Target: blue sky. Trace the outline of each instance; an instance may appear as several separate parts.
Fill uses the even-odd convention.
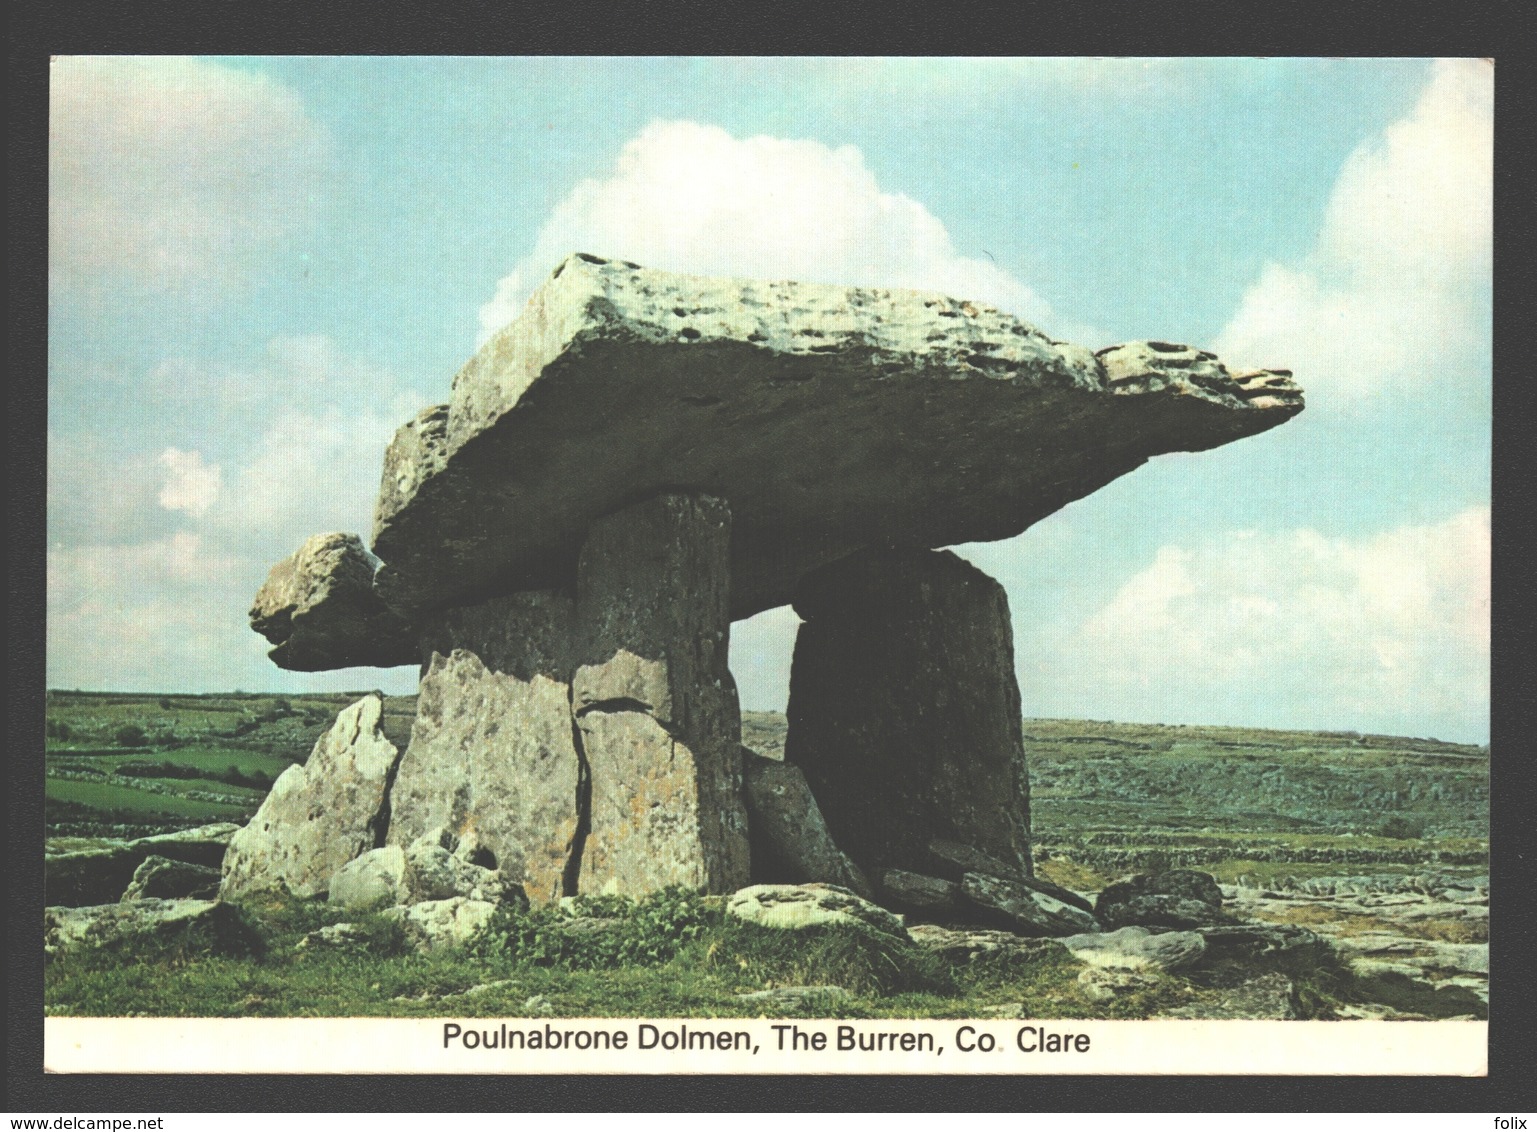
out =
[[[1492,68],[1479,60],[385,59],[381,58],[60,58],[51,80],[48,685],[127,690],[413,689],[412,669],[299,676],[273,668],[244,614],[268,567],[319,530],[367,531],[385,442],[416,408],[445,400],[453,373],[566,253],[580,249],[674,270],[929,288],[987,301],[1091,348],[1150,337],[1213,347],[1231,363],[1293,368],[1310,407],[1282,429],[1210,453],[1165,456],[1010,541],[958,548],[1009,589],[1022,697],[1027,715],[1384,731],[1481,742],[1487,740]],[[781,609],[735,627],[732,660],[746,707],[782,708],[795,616]]]

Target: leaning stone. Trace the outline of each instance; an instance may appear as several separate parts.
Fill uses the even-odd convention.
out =
[[[1188,869],[1175,869],[1156,874],[1136,874],[1113,883],[1099,893],[1095,906],[1095,916],[1108,928],[1136,925],[1184,929],[1228,922],[1229,918],[1222,913],[1222,894],[1211,874]]]
[[[376,910],[408,902],[406,854],[398,845],[368,851],[348,862],[331,877],[328,886],[330,903],[338,907],[358,911]]]
[[[222,940],[233,946],[254,945],[254,938],[250,928],[232,906],[216,900],[148,898],[126,902],[84,907],[49,907],[44,910],[45,955],[115,946],[130,941],[137,943],[156,940],[169,943],[188,930],[206,931],[211,939]]]
[[[429,952],[463,946],[488,922],[495,911],[496,905],[488,901],[471,900],[464,897],[455,897],[450,899],[425,902],[409,906],[388,909],[385,915],[400,922],[419,951]]]
[[[141,863],[121,898],[124,902],[149,898],[179,898],[212,899],[217,896],[221,878],[219,869],[177,861],[158,856],[149,856]]]
[[[853,926],[869,928],[903,939],[909,938],[900,918],[845,889],[825,884],[802,885],[757,885],[746,888],[732,895],[727,903],[727,912],[747,922],[769,927],[790,930],[802,930],[831,926]]]
[[[1084,934],[1058,938],[1059,942],[1076,958],[1092,967],[1107,967],[1131,969],[1148,968],[1171,971],[1191,966],[1200,961],[1206,950],[1205,942],[1200,934],[1193,932],[1171,932],[1154,934],[1142,927],[1125,927],[1112,932]]]
[[[1094,907],[1089,900],[1077,893],[1039,877],[1024,872],[970,846],[943,839],[933,839],[928,844],[928,853],[933,872],[939,876],[958,882],[970,871],[1009,880],[1091,913]]]
[[[461,856],[523,885],[529,900],[543,904],[559,899],[565,889],[578,836],[582,763],[574,737],[568,683],[574,660],[571,644],[574,608],[570,597],[552,592],[529,592],[450,609],[435,616],[422,640],[430,661],[421,682],[414,728],[392,790],[388,843],[404,847],[439,828],[457,837]]]
[[[869,872],[891,867],[929,874],[928,842],[939,837],[974,846],[1016,872],[1029,874],[1029,794],[1007,598],[999,583],[947,551],[862,552],[805,578],[796,591],[796,610],[805,620],[798,630],[790,682],[786,760],[802,769],[839,847]]]
[[[223,860],[222,898],[229,899],[264,890],[284,889],[301,898],[325,894],[332,876],[347,862],[382,843],[389,818],[388,790],[401,754],[382,731],[383,699],[370,694],[341,712],[330,729],[318,740],[305,766],[291,766],[281,774],[250,823],[233,836]]]
[[[887,869],[879,875],[879,893],[884,902],[902,911],[930,918],[944,918],[958,911],[964,904],[964,896],[960,885],[951,881],[895,869]]]
[[[799,768],[779,760],[765,758],[743,746],[741,754],[751,843],[753,879],[768,882],[823,882],[845,887],[870,900],[875,895],[863,873],[834,843],[821,812]],[[766,875],[771,871],[784,875]]]
[[[1301,411],[1301,393],[1281,370],[1234,377],[1209,354],[1165,343],[1135,344],[1092,355],[984,304],[924,292],[683,276],[579,254],[567,259],[531,298],[521,318],[492,337],[456,377],[445,419],[436,409],[408,425],[391,447],[375,517],[373,549],[384,560],[377,586],[406,617],[496,586],[525,590],[563,585],[590,523],[637,498],[683,485],[733,502],[738,526],[731,561],[734,619],[782,604],[806,572],[899,533],[909,546],[936,547],[1011,536],[1164,452],[1201,450],[1265,431]]]
[[[1076,907],[1064,903],[1033,889],[999,878],[972,873],[967,873],[960,887],[968,901],[981,912],[1003,920],[1014,930],[1027,935],[1046,936],[1065,936],[1096,931],[1099,927],[1094,917]]]
[[[583,654],[572,681],[572,702],[590,780],[590,825],[582,850],[578,892],[638,896],[674,885],[717,893],[733,892],[749,880],[749,849],[740,762],[740,709],[728,664],[730,511],[723,502],[703,496],[663,495],[635,505],[593,524],[577,568],[577,634]]]
[[[365,665],[385,667],[419,663],[417,635],[412,626],[387,608],[372,587],[376,563],[357,535],[336,533],[311,536],[296,553],[274,566],[256,596],[250,611],[251,627],[274,645],[268,657],[281,668],[297,671],[314,671]]]

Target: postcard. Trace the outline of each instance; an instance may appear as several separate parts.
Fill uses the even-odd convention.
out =
[[[1493,64],[1485,59],[57,56],[50,80],[45,1068],[58,1073],[1486,1074],[1489,1012],[1489,717]]]

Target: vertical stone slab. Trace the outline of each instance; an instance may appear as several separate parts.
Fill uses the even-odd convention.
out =
[[[565,894],[568,873],[580,839],[579,792],[582,786],[582,766],[572,728],[568,679],[573,665],[574,606],[571,597],[555,591],[532,591],[440,612],[423,636],[424,669],[412,736],[391,792],[392,814],[387,843],[405,847],[433,828],[444,827],[460,839],[460,854],[522,883],[531,901],[545,904]]]
[[[926,873],[926,845],[936,837],[968,844],[1030,874],[1028,784],[1007,597],[1000,584],[950,552],[869,550],[808,574],[798,586],[794,607],[803,619],[793,655],[785,757],[804,772],[837,845],[867,871],[891,868]]]
[[[735,686],[728,668],[730,513],[725,502],[710,497],[671,494],[655,497],[593,523],[579,558],[577,573],[577,623],[582,657],[572,681],[572,703],[591,781],[590,826],[582,851],[579,892],[642,895],[672,884],[728,893],[748,884],[747,822],[741,794],[740,717]]]

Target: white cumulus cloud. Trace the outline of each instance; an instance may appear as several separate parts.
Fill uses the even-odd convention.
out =
[[[649,267],[686,273],[935,290],[987,302],[1059,334],[1048,304],[1030,288],[988,261],[964,256],[953,245],[943,223],[918,202],[881,189],[857,148],[762,136],[738,139],[721,128],[688,121],[657,121],[627,143],[610,175],[581,182],[558,204],[540,229],[533,250],[499,283],[493,298],[481,309],[482,341],[517,316],[529,294],[565,256],[578,251],[634,261]]]
[[[1387,390],[1438,380],[1449,369],[1480,358],[1486,330],[1492,238],[1493,68],[1482,60],[1439,60],[1413,112],[1355,150],[1337,178],[1315,248],[1305,262],[1289,265],[1268,263],[1213,346],[1226,359],[1237,364],[1290,367],[1302,375],[1309,394],[1336,403],[1356,402]]]
[[[1206,704],[1207,722],[1246,721],[1285,726],[1400,730],[1414,718],[1433,718],[1467,736],[1487,727],[1490,617],[1490,511],[1476,506],[1436,524],[1403,526],[1360,539],[1326,537],[1311,529],[1228,533],[1187,546],[1167,545],[1080,628],[1058,670],[1104,711],[1117,704],[1124,716],[1173,722],[1188,716],[1190,703]]]
[[[159,456],[158,463],[165,470],[166,478],[157,498],[160,506],[168,510],[185,512],[195,518],[204,515],[219,496],[222,476],[219,466],[207,464],[200,452],[168,447]]]
[[[309,221],[325,166],[326,134],[306,113],[296,94],[270,79],[212,63],[174,57],[61,57],[53,61],[50,83],[50,281],[57,286],[99,286],[123,280],[189,295],[240,280],[258,249]]]

